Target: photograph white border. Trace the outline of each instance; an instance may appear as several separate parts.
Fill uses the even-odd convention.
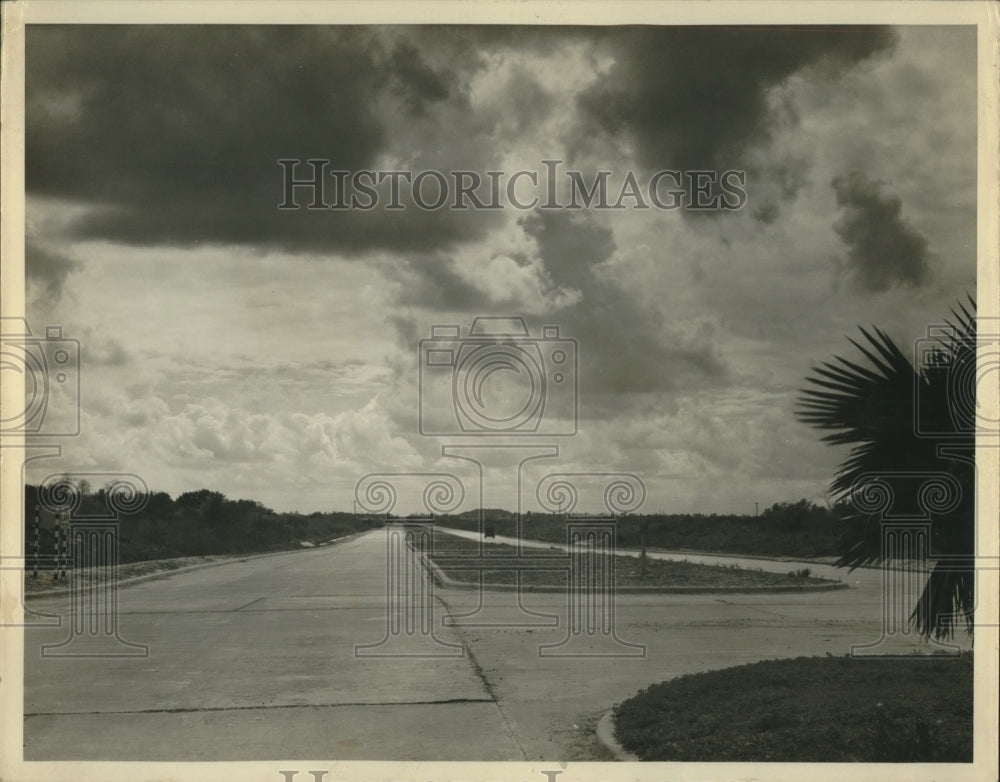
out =
[[[24,315],[24,29],[27,24],[65,23],[328,24],[401,24],[424,23],[568,25],[644,24],[821,25],[834,24],[977,25],[979,46],[978,225],[978,301],[980,317],[998,317],[1000,311],[998,205],[1000,201],[998,182],[998,21],[1000,6],[986,2],[698,2],[606,2],[602,0],[555,2],[377,0],[333,2],[294,0],[288,2],[151,0],[144,2],[30,0],[3,3],[2,73],[2,224],[0,313],[7,317]],[[997,780],[998,688],[997,570],[983,571],[979,580],[975,664],[975,764],[925,766],[917,764],[576,763],[538,762],[496,763],[354,762],[303,758],[269,762],[161,763],[23,762],[23,674],[22,585],[19,572],[0,570],[0,653],[0,778],[7,780],[256,780],[280,782],[279,769],[300,769],[298,780],[312,780],[306,770],[327,769],[329,782],[368,780],[544,782],[543,770],[562,771],[559,782],[588,782],[600,780],[800,780],[804,778],[839,780]],[[997,481],[978,482],[978,551],[998,554],[998,526],[981,521],[1000,518]],[[21,451],[16,437],[5,437],[0,462],[0,498],[21,497]],[[4,501],[0,517],[0,552],[6,557],[19,556],[21,508]],[[982,447],[977,455],[981,475],[1000,475],[998,449]],[[1,389],[0,406],[19,408],[24,390],[8,384]],[[979,399],[994,420],[1000,405],[1000,388],[989,388]]]

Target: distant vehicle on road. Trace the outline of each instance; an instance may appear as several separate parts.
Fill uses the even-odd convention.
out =
[[[484,533],[484,538],[495,538],[495,527],[487,527]]]

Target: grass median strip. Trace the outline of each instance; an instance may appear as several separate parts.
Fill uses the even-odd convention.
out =
[[[858,659],[849,657],[808,657],[768,661],[682,677],[652,686],[619,706],[615,711],[616,738],[623,747],[645,761],[724,762],[972,762],[973,660],[971,653],[956,657],[931,657]]]
[[[516,546],[478,541],[436,533],[432,560],[453,581],[478,583],[480,572],[485,584],[514,584],[520,571],[523,586],[567,586],[569,557],[563,549],[523,549],[519,556]],[[830,580],[811,577],[807,568],[786,573],[775,573],[732,566],[717,566],[648,558],[644,567],[639,557],[618,555],[614,557],[615,582],[618,587],[731,587],[806,586],[836,583]]]

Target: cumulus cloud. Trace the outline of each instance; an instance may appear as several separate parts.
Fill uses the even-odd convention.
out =
[[[726,377],[727,369],[716,347],[713,330],[709,323],[669,322],[660,308],[645,305],[622,286],[613,274],[603,267],[617,249],[612,231],[588,213],[538,211],[522,221],[525,231],[537,241],[539,254],[553,282],[559,285],[572,285],[581,292],[578,301],[557,313],[558,320],[580,344],[580,386],[593,394],[661,391],[717,384]]]
[[[897,195],[883,192],[883,185],[856,171],[833,179],[831,184],[836,194],[837,203],[843,213],[834,228],[848,249],[847,264],[855,288],[868,292],[883,292],[898,286],[919,288],[928,281],[931,273],[928,243],[924,236],[906,221],[902,214],[902,201]]]
[[[774,162],[752,160],[753,147],[768,143],[777,124],[795,122],[795,107],[782,102],[775,90],[792,75],[809,68],[832,76],[894,45],[894,33],[888,28],[733,28],[636,27],[620,29],[608,36],[608,52],[616,62],[606,75],[579,97],[580,108],[591,122],[581,125],[581,138],[596,129],[601,134],[597,143],[604,143],[608,136],[634,143],[638,159],[650,169],[705,170],[745,169],[754,161],[767,179]],[[788,198],[797,193],[804,161],[785,161],[779,189],[771,198]],[[763,221],[773,221],[778,200],[770,200],[758,214]],[[699,214],[718,214],[713,210]]]
[[[487,244],[463,249],[454,255],[410,256],[392,265],[393,278],[397,281],[396,303],[423,313],[420,317],[395,317],[402,348],[413,351],[426,330],[419,323],[429,313],[452,313],[460,319],[480,315],[522,315],[528,317],[531,334],[540,335],[542,325],[558,324],[565,335],[578,341],[580,358],[579,382],[592,401],[608,393],[644,393],[715,385],[726,380],[728,370],[716,343],[716,331],[708,318],[668,318],[656,301],[645,301],[622,283],[620,272],[609,265],[618,248],[611,228],[593,213],[539,210],[525,215]]]
[[[102,334],[89,328],[82,336],[83,356],[87,367],[126,367],[132,360],[132,356],[122,343],[114,337]]]
[[[956,284],[975,280],[975,33],[954,34],[953,28],[744,30],[586,27],[168,28],[34,26],[28,30],[28,288],[60,296],[57,321],[83,345],[82,434],[65,445],[67,466],[133,470],[172,494],[206,486],[285,509],[350,508],[355,481],[366,472],[455,469],[434,438],[418,436],[418,344],[436,323],[468,327],[475,315],[524,315],[533,336],[552,323],[579,343],[581,427],[550,468],[633,471],[648,481],[650,510],[719,509],[819,495],[838,458],[786,412],[810,362],[836,353],[856,322],[872,321],[871,299],[830,283],[830,257],[848,255],[843,267],[862,291],[888,286],[876,323],[902,336],[923,333],[928,312],[946,312]],[[554,157],[585,173],[610,168],[614,194],[626,170],[736,166],[749,171],[747,209],[699,223],[662,210],[279,212],[282,156],[330,158],[332,168],[519,170]],[[920,163],[940,151],[947,188],[927,189]],[[882,239],[917,249],[915,258],[876,261]],[[511,451],[489,479],[514,476]],[[928,285],[927,246],[935,247],[934,285]]]
[[[332,416],[323,413],[307,414],[286,411],[270,412],[254,412],[232,406],[218,399],[212,398],[186,405],[175,413],[161,416],[149,445],[162,449],[164,457],[181,465],[191,458],[223,463],[233,462],[285,463],[292,466],[310,463],[360,475],[365,471],[391,465],[398,467],[414,466],[412,447],[405,440],[394,433],[389,418],[374,399],[357,410],[351,410]],[[139,413],[160,407],[144,402],[135,408]]]

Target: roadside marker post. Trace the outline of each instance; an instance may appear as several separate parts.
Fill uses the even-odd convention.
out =
[[[56,514],[59,576],[65,581],[68,568],[74,577],[69,582],[68,636],[61,642],[41,645],[41,656],[45,658],[78,658],[149,657],[148,646],[127,641],[121,637],[118,621],[119,514],[139,512],[148,500],[148,489],[140,477],[134,474],[100,475],[113,480],[103,493],[104,511],[81,513],[83,495],[79,489],[79,483],[93,478],[96,474],[82,473],[75,475],[50,476],[42,485],[41,502]]]
[[[33,531],[33,559],[32,578],[37,581],[40,555],[40,534],[39,530],[40,522],[40,507],[37,503],[35,507]]]
[[[64,525],[66,522],[63,517],[63,513],[56,514],[55,542],[57,565],[56,581],[66,582],[66,558],[67,554],[66,547],[67,543],[66,538],[66,532]]]
[[[148,657],[148,646],[127,641],[120,637],[118,625],[118,518],[91,518],[75,519],[71,518],[64,521],[64,535],[68,533],[68,542],[72,547],[72,568],[74,576],[71,587],[69,626],[70,634],[65,640],[57,644],[42,645],[42,657]]]

